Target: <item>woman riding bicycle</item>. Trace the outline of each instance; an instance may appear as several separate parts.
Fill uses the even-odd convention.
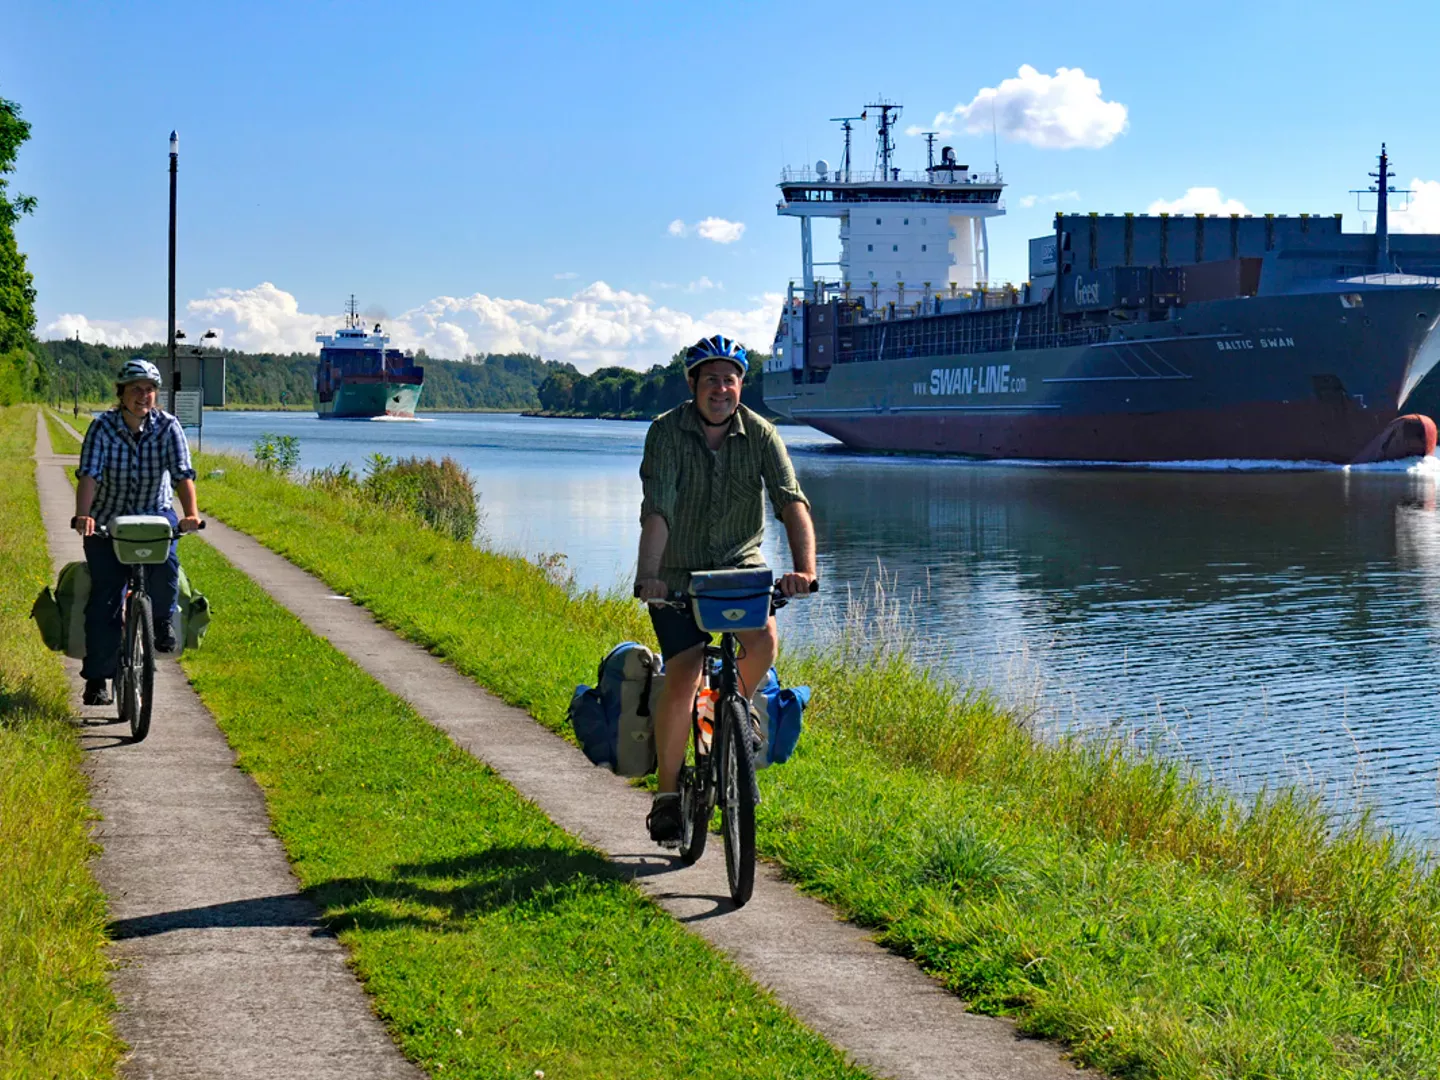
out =
[[[87,654],[82,666],[85,705],[108,705],[113,700],[108,684],[115,674],[121,640],[122,602],[128,571],[118,562],[110,542],[95,534],[97,527],[107,526],[115,517],[132,514],[160,514],[184,532],[199,528],[195,475],[186,438],[178,418],[157,407],[157,395],[163,380],[154,364],[137,357],[125,362],[115,380],[118,404],[95,419],[86,433],[80,456],[73,528],[84,540],[84,550],[92,584],[85,616]],[[176,647],[173,617],[178,601],[179,567],[176,545],[172,542],[167,561],[146,567],[146,586],[157,615],[154,644],[157,652],[173,652]],[[178,518],[172,507],[172,489],[185,515]]]
[[[795,569],[776,583],[787,597],[807,593],[815,579],[815,541],[808,501],[801,490],[782,439],[771,424],[739,402],[748,363],[745,350],[736,342],[717,334],[688,348],[684,363],[693,399],[657,418],[648,430],[640,472],[643,488],[636,594],[644,600],[659,600],[688,587],[690,572],[764,566],[760,551],[764,528],[762,484],[786,529]],[[682,823],[677,781],[685,755],[692,702],[699,682],[709,634],[698,628],[691,612],[652,605],[649,610],[666,668],[666,679],[654,710],[658,790],[647,823],[652,840],[669,844],[681,837]],[[778,642],[774,616],[763,630],[736,632],[741,648],[739,674],[747,697],[759,686],[773,662]]]

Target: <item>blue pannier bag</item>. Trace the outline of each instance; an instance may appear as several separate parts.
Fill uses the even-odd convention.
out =
[[[600,663],[595,687],[581,685],[576,687],[569,709],[570,722],[583,751],[591,762],[624,776],[641,777],[653,772],[656,766],[651,701],[657,699],[664,679],[662,659],[642,644],[625,641],[610,651]]]
[[[694,620],[700,629],[712,633],[765,628],[769,620],[774,574],[768,567],[759,568],[698,572],[691,574],[689,590],[691,594]]]
[[[784,763],[790,758],[799,740],[803,727],[803,712],[810,699],[811,691],[808,686],[781,688],[776,670],[772,667],[751,701],[768,721],[762,728],[762,745],[756,760],[756,768],[763,768],[772,763]]]

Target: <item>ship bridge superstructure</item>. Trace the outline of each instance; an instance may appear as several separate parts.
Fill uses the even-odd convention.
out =
[[[801,219],[803,299],[816,303],[824,292],[838,292],[876,311],[892,303],[901,308],[918,300],[975,289],[989,282],[987,219],[1005,214],[1001,196],[1004,186],[999,170],[984,173],[958,160],[952,147],[942,146],[936,161],[934,133],[926,133],[929,163],[923,171],[905,172],[892,164],[894,149],[893,130],[902,106],[881,101],[867,106],[860,116],[834,118],[843,125],[845,145],[840,167],[833,169],[824,159],[804,168],[782,170],[777,214]],[[873,111],[877,128],[877,150],[874,169],[856,170],[851,165],[852,122],[866,120]],[[838,263],[815,263],[811,226],[814,218],[838,219],[840,249]],[[815,270],[832,265],[838,273],[833,281]]]

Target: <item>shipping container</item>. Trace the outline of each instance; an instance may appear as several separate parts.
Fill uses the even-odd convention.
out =
[[[1080,311],[1108,309],[1114,306],[1115,272],[1111,270],[1079,271],[1061,277],[1060,294],[1062,311]]]

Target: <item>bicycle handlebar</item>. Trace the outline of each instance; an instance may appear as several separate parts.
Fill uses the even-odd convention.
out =
[[[674,589],[663,599],[645,600],[649,605],[670,607],[680,610],[685,609],[696,594]],[[777,584],[768,592],[774,608],[784,607],[790,600],[798,597],[787,596]],[[812,579],[808,592],[813,594],[819,592],[819,579]],[[766,595],[766,593],[755,593],[736,597],[732,599],[753,599]],[[633,591],[635,598],[639,599],[640,588],[636,585]]]
[[[101,525],[96,525],[93,535],[99,536],[103,539],[111,538],[108,527]],[[170,540],[174,541],[188,534],[188,531],[181,530],[176,526],[172,526]],[[206,521],[201,519],[196,530],[188,530],[191,531],[197,531],[205,529],[206,525]]]

